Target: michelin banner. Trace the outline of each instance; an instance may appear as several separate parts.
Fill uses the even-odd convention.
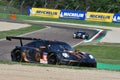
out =
[[[37,16],[51,18],[59,18],[60,12],[60,10],[53,9],[39,8],[31,8],[30,10],[29,8],[30,16]]]
[[[85,20],[85,16],[86,12],[79,11],[71,10],[61,10],[60,14],[60,18],[73,19]]]
[[[114,14],[113,18],[113,22],[120,23],[120,14]]]
[[[112,22],[112,19],[114,14],[112,13],[108,13],[94,12],[87,12],[86,19],[86,20],[93,21],[106,22]]]

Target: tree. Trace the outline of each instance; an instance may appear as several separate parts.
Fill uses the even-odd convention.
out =
[[[94,11],[101,12],[107,12],[116,13],[120,12],[120,6],[119,8],[120,4],[120,0],[29,0],[31,1],[27,0],[2,0],[0,1],[0,5],[3,5],[7,3],[10,3],[10,1],[13,3],[10,5],[16,8],[20,8],[21,4],[23,8],[24,6],[24,8],[31,7],[37,7],[44,8],[42,7],[50,8],[55,9],[53,8],[58,9],[63,9],[78,10],[87,11],[91,11],[96,12]],[[24,1],[24,5],[23,3]]]

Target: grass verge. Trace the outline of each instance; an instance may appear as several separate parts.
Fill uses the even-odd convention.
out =
[[[103,22],[99,22],[87,21],[83,20],[85,21],[81,20],[77,20],[67,19],[62,19],[48,18],[41,17],[31,16],[17,15],[17,19],[20,20],[33,20],[44,21],[48,21],[61,22],[71,23],[82,24],[87,24],[92,25],[103,26],[116,27],[120,27],[120,24],[118,23],[113,23]]]
[[[116,27],[120,27],[120,24],[118,23],[113,23],[103,22],[99,22],[87,21],[83,20],[85,21],[79,20],[65,19],[59,19],[51,18],[47,18],[35,16],[21,15],[16,14],[16,20],[33,20],[44,21],[48,21],[61,22],[71,23],[84,24],[94,25],[103,26]],[[10,14],[0,13],[0,17],[3,18],[9,19],[10,18]]]
[[[119,53],[120,49],[120,45],[116,46],[117,45],[113,44],[108,45],[107,43],[107,45],[103,44],[105,45],[101,44],[97,45],[99,44],[95,45],[84,45],[76,46],[75,49],[79,49],[79,50],[84,52],[88,52],[94,56],[96,58],[97,62],[102,63],[112,64],[116,64],[120,65],[120,51]]]
[[[39,30],[45,28],[44,26],[33,25],[31,26],[19,29],[12,30],[6,31],[0,31],[0,39],[5,38],[7,36],[15,36],[23,34],[34,31]]]
[[[45,67],[55,67],[60,68],[73,69],[87,69],[92,70],[90,69],[95,69],[97,68],[93,68],[83,67],[75,66],[61,65],[53,65],[47,64],[33,63],[29,63],[19,62],[5,61],[0,61],[0,64],[4,64],[13,65],[19,64],[18,65],[30,66],[34,66]]]

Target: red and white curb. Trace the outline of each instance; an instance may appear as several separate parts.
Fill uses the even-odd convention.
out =
[[[91,39],[83,41],[85,42],[89,42],[93,41],[97,39],[97,36],[98,38],[100,34],[104,32],[104,30],[98,29],[99,32],[92,37]]]

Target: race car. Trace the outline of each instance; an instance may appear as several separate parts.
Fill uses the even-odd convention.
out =
[[[20,44],[21,44],[20,46],[16,46],[11,52],[11,60],[17,62],[32,62],[36,63],[51,64],[65,65],[78,66],[94,67],[94,68],[96,67],[96,63],[97,63],[94,57],[91,55],[85,52],[81,52],[78,50],[73,50],[75,49],[68,44],[68,43],[62,41],[58,41],[52,40],[54,41],[49,40],[45,40],[37,38],[23,37],[16,37],[12,36],[8,36],[7,35],[6,40],[12,41],[10,40],[15,39],[20,40]],[[29,40],[29,42],[23,45],[23,41],[21,40]]]
[[[76,31],[78,32],[74,32],[73,37],[75,39],[88,39],[89,38],[89,34],[87,32],[83,31]]]

